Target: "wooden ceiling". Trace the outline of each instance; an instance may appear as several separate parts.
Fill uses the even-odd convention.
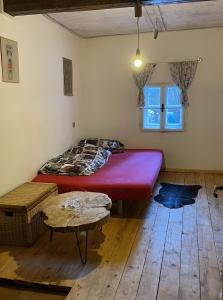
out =
[[[135,6],[138,0],[133,1],[123,0],[4,0],[4,11],[12,16],[34,14],[41,14],[61,12],[81,11],[94,10],[113,8],[119,8]],[[180,3],[191,3],[196,2],[207,1],[209,0],[143,0],[139,2],[144,6],[154,5]]]
[[[156,6],[143,6],[142,11],[142,16],[140,19],[140,32],[155,32],[156,28],[159,32],[195,29],[219,27],[223,27],[223,0],[219,0],[217,1],[212,1],[176,4],[168,4]],[[131,6],[124,8],[118,8],[102,10],[81,11],[71,12],[64,12],[49,14],[50,19],[82,37],[86,38],[91,37],[127,34],[132,34],[137,32],[136,19],[135,20],[134,10]]]

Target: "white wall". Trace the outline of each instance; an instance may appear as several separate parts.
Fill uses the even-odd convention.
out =
[[[97,136],[121,139],[129,148],[159,148],[164,150],[167,168],[173,168],[215,170],[223,170],[223,37],[223,28],[175,32],[160,33],[158,39],[154,40],[152,34],[141,34],[141,49],[146,61],[154,62],[163,61],[173,61],[195,59],[201,56],[204,60],[199,64],[196,76],[189,91],[190,105],[187,111],[185,133],[156,133],[142,132],[139,125],[140,117],[139,111],[136,107],[137,90],[133,81],[129,63],[136,47],[136,35],[106,37],[89,39],[85,41],[84,89],[81,109],[82,113],[83,131],[85,136]],[[159,64],[153,78],[153,83],[166,82],[171,82],[170,76],[167,65]]]
[[[130,61],[136,47],[136,35],[97,38],[82,40],[56,24],[51,22],[42,16],[33,16],[10,18],[0,15],[0,36],[18,41],[19,50],[20,84],[5,83],[0,80],[0,175],[0,196],[8,191],[33,177],[40,166],[51,157],[60,153],[76,142],[82,136],[100,136],[120,139],[130,148],[159,148],[164,150],[167,168],[173,168],[223,170],[223,97],[223,62],[222,58],[223,40],[223,29],[214,29],[161,33],[158,40],[154,41],[151,34],[141,34],[141,47],[147,61],[170,61],[196,58],[201,55],[203,62],[199,64],[196,77],[189,91],[190,105],[187,111],[187,127],[184,133],[146,133],[141,131],[139,126],[140,114],[136,106],[137,91],[132,78],[130,66]],[[74,67],[74,97],[63,96],[63,84],[62,57],[72,58]],[[159,64],[153,78],[153,82],[171,82],[167,65]],[[72,121],[76,121],[76,129],[72,128]]]
[[[58,25],[53,23],[42,16],[33,16],[10,18],[0,15],[0,35],[18,42],[19,52],[20,80],[20,84],[4,83],[0,80],[0,191],[0,195],[8,191],[34,176],[38,168],[48,159],[57,154],[62,152],[79,139],[80,131],[79,117],[80,87],[80,66],[81,40],[69,32]],[[66,57],[73,60],[74,72],[74,97],[68,97],[63,95],[63,78],[62,57]],[[76,129],[72,128],[72,121],[76,121]]]

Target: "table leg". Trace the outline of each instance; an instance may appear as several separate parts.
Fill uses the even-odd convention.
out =
[[[77,244],[78,249],[80,258],[83,265],[84,264],[85,264],[87,260],[87,255],[88,239],[88,231],[86,231],[85,234],[85,246],[84,257],[82,254],[80,243],[79,237],[78,236],[78,232],[75,232]]]

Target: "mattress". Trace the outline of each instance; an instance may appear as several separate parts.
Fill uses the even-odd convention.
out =
[[[102,168],[95,173],[89,176],[71,176],[47,175],[39,174],[32,180],[35,182],[56,183],[58,187],[58,192],[63,193],[73,191],[88,191],[106,193],[113,201],[120,200],[143,200],[151,195],[162,165],[163,159],[163,153],[159,150],[137,150],[127,150],[123,153],[113,154]]]

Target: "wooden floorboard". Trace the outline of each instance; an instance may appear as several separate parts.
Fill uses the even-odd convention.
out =
[[[182,227],[183,207],[178,209],[171,209],[170,212],[169,221],[167,231],[165,246],[163,256],[163,260],[160,277],[159,287],[157,295],[157,300],[177,300],[178,298],[179,287],[180,271],[180,267],[181,259],[180,261],[181,251],[181,243]],[[179,182],[175,173],[172,179],[171,177],[168,181],[172,183],[176,183],[183,184],[179,179]]]
[[[186,173],[162,172],[158,181],[181,184],[200,184],[202,187],[196,200],[195,204],[178,209],[169,209],[154,201],[132,202],[126,208],[126,214],[121,218],[114,215],[104,227],[103,232],[97,231],[90,233],[89,240],[89,252],[87,264],[83,266],[80,262],[73,234],[55,234],[53,241],[49,241],[49,233],[47,233],[31,248],[0,246],[0,278],[9,279],[15,282],[19,281],[23,283],[41,285],[51,288],[72,289],[65,300],[189,300],[223,300],[221,295],[223,270],[223,192],[219,192],[219,198],[214,198],[212,193],[214,184],[223,185],[223,175],[218,174]],[[45,300],[58,299],[64,299],[65,296],[41,292],[24,291],[2,287],[0,285],[0,299],[16,300],[37,299]],[[155,194],[161,186],[157,184]]]
[[[139,228],[140,220],[134,219],[129,220],[125,219],[116,219],[117,232],[115,232],[115,236],[111,239],[102,255],[102,260],[100,264],[94,272],[91,272],[88,276],[84,276],[75,282],[74,286],[68,298],[69,299],[71,297],[75,299],[105,299],[105,297],[108,299],[113,298],[120,279],[122,273],[123,273],[126,262],[134,241]]]
[[[214,242],[213,232],[212,227],[212,222],[208,202],[207,189],[205,185],[205,178],[204,174],[195,174],[195,183],[199,184],[203,187],[199,192],[196,203],[197,207],[197,219],[198,241],[198,250],[199,260],[200,276],[201,298],[203,300],[215,299],[219,299],[222,286],[221,281],[217,258],[216,250]]]
[[[192,299],[195,300],[200,299],[200,277],[199,268],[198,245],[198,239],[197,230],[196,213],[197,215],[196,205],[188,205],[183,207],[183,217],[182,240],[181,260],[180,273],[179,298],[179,299],[184,300]],[[193,174],[185,174],[184,181],[185,184],[189,185],[194,183],[194,178]]]
[[[223,224],[223,200],[222,193],[219,193],[218,199],[213,196],[213,186],[219,182],[214,174],[205,174],[205,181],[207,193],[209,208],[211,217],[212,225],[213,235],[216,251],[218,262],[220,274],[222,277],[223,275]]]
[[[152,233],[151,240],[150,244],[149,244],[145,263],[138,289],[136,299],[144,300],[148,299],[148,294],[150,298],[152,300],[157,299],[157,294],[159,285],[161,269],[163,261],[163,256],[166,238],[168,224],[169,222],[170,209],[164,207],[159,204],[156,205],[159,205],[156,219]],[[175,178],[175,174],[165,173],[160,175],[160,182],[167,181],[174,182]]]
[[[148,294],[151,300],[156,299],[158,286],[159,283],[160,271],[162,263],[163,253],[165,243],[167,226],[168,226],[169,216],[169,210],[159,205],[158,210],[151,237],[151,240],[148,247],[145,264],[142,273],[141,279],[140,281],[136,299],[144,300],[148,299]]]
[[[155,221],[157,216],[158,206],[154,201],[150,208],[148,216],[142,224],[141,224],[132,248],[127,262],[116,292],[114,299],[117,300],[132,300],[136,298],[138,287],[140,282],[141,276],[145,263],[149,245],[152,241],[152,235]]]

